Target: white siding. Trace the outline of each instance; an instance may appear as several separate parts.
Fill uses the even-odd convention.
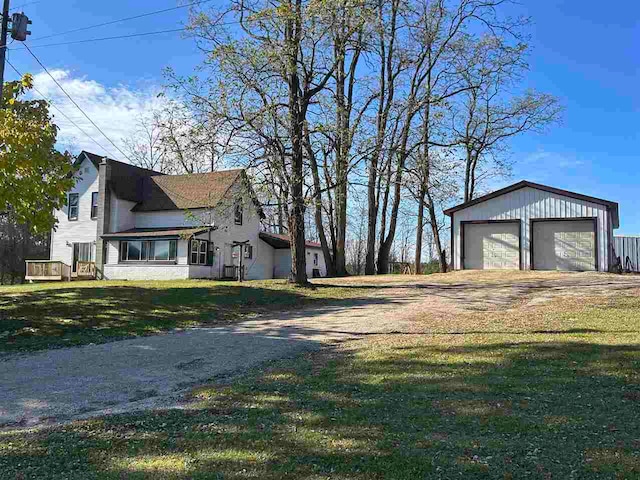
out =
[[[292,265],[291,258],[291,250],[287,248],[285,249],[274,249],[273,265],[274,271],[274,278],[288,278],[291,272]],[[306,247],[306,270],[307,276],[310,280],[313,275],[313,269],[316,268],[320,270],[320,275],[325,278],[326,274],[326,266],[321,248],[313,247]],[[318,253],[318,266],[313,266],[313,254]]]
[[[288,278],[291,272],[292,263],[291,262],[291,253],[290,249],[274,249],[274,278]]]
[[[135,228],[152,228],[171,227],[194,226],[200,225],[204,223],[210,224],[208,210],[204,209],[192,209],[188,214],[186,210],[177,210],[142,212],[133,212],[135,215]],[[211,220],[216,221],[216,216],[213,212]]]
[[[134,228],[136,220],[136,215],[131,210],[137,203],[121,199],[119,199],[113,192],[110,197],[111,197],[109,232],[118,232]]]
[[[127,265],[118,264],[114,265],[104,265],[104,276],[106,280],[122,279],[131,280],[169,280],[186,279],[190,278],[190,266],[186,265]]]
[[[183,270],[179,270],[179,278],[218,278],[222,276],[224,265],[238,265],[238,259],[231,256],[230,246],[235,242],[243,242],[248,240],[253,249],[252,259],[243,258],[246,279],[267,279],[273,277],[273,248],[259,239],[260,225],[260,217],[253,203],[245,196],[242,225],[235,225],[232,202],[213,209],[195,209],[188,212],[180,210],[145,212],[131,212],[132,203],[120,200],[112,202],[112,220],[118,227],[110,230],[121,231],[130,228],[152,228],[193,226],[213,224],[216,229],[208,233],[199,234],[198,238],[212,241],[215,249],[214,266],[191,265],[185,271],[187,276],[183,277]],[[152,266],[119,264],[118,252],[119,248],[119,240],[108,241],[106,265],[118,265],[118,268],[105,268],[105,274],[109,273],[111,278],[138,278],[141,274],[146,278],[166,278],[164,274],[157,271],[164,266]],[[180,239],[178,243],[177,265],[188,266],[188,242]],[[167,271],[177,271],[169,267]],[[113,209],[114,203],[118,209]]]
[[[235,194],[244,196],[243,217],[242,225],[236,225],[235,222],[232,202],[224,202],[211,212],[207,210],[193,210],[192,214],[196,216],[195,223],[193,218],[185,218],[182,212],[182,221],[190,225],[197,225],[208,224],[212,221],[215,228],[212,232],[199,235],[198,238],[209,239],[214,243],[215,250],[214,267],[214,275],[217,279],[224,274],[223,267],[227,265],[239,265],[239,259],[237,255],[239,248],[235,248],[236,258],[232,256],[231,247],[234,242],[243,242],[248,241],[253,248],[253,254],[251,259],[243,258],[243,263],[245,270],[245,280],[273,278],[273,249],[259,238],[261,227],[259,214],[255,206],[244,191],[240,190],[241,186],[237,184],[227,196],[232,199]],[[164,221],[168,220],[171,216],[166,216]],[[176,215],[175,219],[179,221],[179,217]]]
[[[91,242],[95,242],[97,237],[97,221],[91,218],[91,201],[92,193],[99,191],[98,171],[90,160],[86,159],[81,163],[76,176],[77,181],[70,193],[79,193],[79,203],[78,220],[68,221],[68,207],[53,212],[57,220],[57,230],[52,231],[50,259],[64,262],[70,266],[72,262],[72,247],[66,244]]]
[[[313,269],[318,269],[322,277],[326,277],[326,267],[323,253],[321,248],[313,247],[306,247],[306,269],[308,278],[311,279],[313,275]],[[313,263],[314,259],[314,254],[318,254],[318,264],[316,267]]]
[[[522,259],[523,269],[530,269],[530,219],[535,218],[559,218],[598,217],[597,228],[599,267],[600,271],[608,271],[608,246],[610,235],[609,229],[611,224],[606,206],[528,187],[525,187],[454,212],[453,218],[454,269],[461,269],[461,249],[460,222],[474,220],[489,220],[520,219],[522,223]]]

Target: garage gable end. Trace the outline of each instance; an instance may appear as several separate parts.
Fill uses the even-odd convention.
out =
[[[450,209],[448,213],[451,219],[451,242],[449,258],[454,269],[475,268],[497,268],[546,269],[579,270],[594,269],[600,271],[608,271],[613,257],[612,246],[613,238],[614,214],[617,210],[617,204],[589,197],[559,193],[557,189],[551,189],[521,184],[516,188],[482,197],[473,202],[468,202],[458,209]],[[473,226],[483,224],[489,225],[493,222],[511,222],[520,229],[520,235],[515,235],[515,226],[502,228]],[[533,255],[537,247],[539,255]],[[547,220],[547,224],[536,224]],[[548,244],[540,243],[549,240]]]
[[[472,206],[526,187],[532,188],[561,196],[603,205],[610,209],[613,228],[619,228],[619,207],[617,202],[607,200],[553,187],[524,180],[511,185],[479,197],[467,202],[459,204],[444,211],[445,215],[451,216],[456,212]]]

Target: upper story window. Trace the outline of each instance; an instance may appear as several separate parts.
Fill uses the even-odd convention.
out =
[[[313,256],[313,264],[314,266],[318,266],[319,260],[319,255],[318,253],[314,253]]]
[[[243,221],[243,207],[241,202],[240,201],[236,201],[234,208],[234,220],[236,225],[242,225]]]
[[[98,192],[94,192],[92,193],[91,214],[91,219],[96,219],[98,215]]]
[[[70,193],[68,199],[68,219],[71,221],[78,220],[79,208],[79,193]]]

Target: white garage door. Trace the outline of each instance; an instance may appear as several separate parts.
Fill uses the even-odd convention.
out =
[[[593,221],[587,220],[581,221],[546,221],[534,222],[532,235],[533,245],[533,267],[537,270],[558,270],[581,271],[595,270],[596,244]]]
[[[464,246],[464,269],[519,269],[520,265],[519,223],[482,223],[478,224],[463,224]]]

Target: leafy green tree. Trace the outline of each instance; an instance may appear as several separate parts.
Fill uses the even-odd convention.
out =
[[[5,83],[0,111],[0,211],[10,211],[17,222],[29,224],[34,232],[41,233],[48,231],[55,225],[54,209],[62,207],[66,201],[66,193],[73,185],[71,155],[67,152],[61,153],[55,149],[58,127],[52,122],[47,101],[41,100],[27,100],[22,98],[33,87],[33,80],[30,75],[26,75],[19,81]]]

